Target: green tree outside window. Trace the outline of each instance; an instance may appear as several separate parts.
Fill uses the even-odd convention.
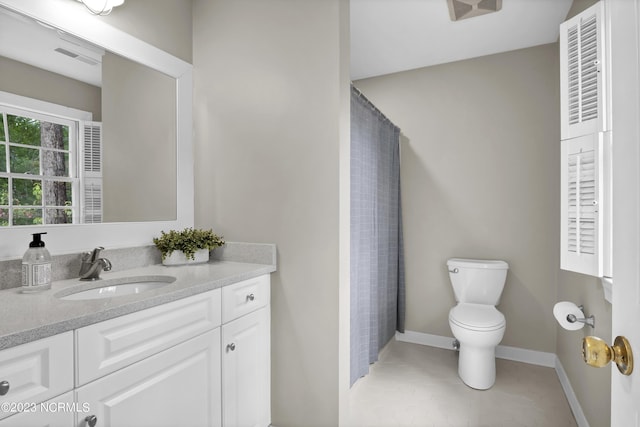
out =
[[[67,181],[52,179],[56,177],[70,177],[69,126],[6,113],[0,116],[0,172],[15,174],[10,178],[0,176],[0,226],[19,225],[72,223],[72,209],[66,207],[72,206],[72,184]],[[9,209],[12,209],[13,223],[9,224]]]

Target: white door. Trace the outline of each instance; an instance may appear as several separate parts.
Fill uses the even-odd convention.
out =
[[[613,272],[612,337],[625,336],[630,342],[634,355],[636,366],[630,376],[621,375],[616,366],[612,366],[611,427],[640,427],[640,330],[640,68],[639,64],[640,42],[638,31],[640,27],[640,0],[607,0],[607,15],[610,20],[611,38],[612,84],[613,176]]]

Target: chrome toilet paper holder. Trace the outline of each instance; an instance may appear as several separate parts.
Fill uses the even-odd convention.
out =
[[[585,318],[578,318],[573,314],[569,314],[566,316],[566,320],[571,323],[573,323],[577,322],[586,324],[592,327],[593,328],[595,328],[595,316],[591,315]],[[584,312],[584,307],[585,306],[581,305],[577,307],[581,310],[580,311]]]

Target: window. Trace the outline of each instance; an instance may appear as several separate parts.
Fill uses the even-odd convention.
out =
[[[23,101],[18,108],[15,102],[4,103],[5,98],[0,96],[0,227],[48,224],[67,224],[84,222],[81,219],[84,186],[82,185],[79,159],[81,149],[79,130],[84,124],[84,120],[56,115],[56,110],[67,112],[78,112],[75,110],[0,92],[0,95],[8,95],[12,101],[18,100]],[[51,107],[49,111],[43,112],[43,107]],[[89,113],[80,112],[86,117],[90,117]],[[28,106],[38,106],[32,109]]]
[[[74,163],[73,159],[77,145],[77,124],[68,120],[4,106],[2,110],[2,135],[0,135],[0,226],[73,223],[77,206],[74,202],[74,193],[73,188],[78,186],[77,174],[73,172]]]

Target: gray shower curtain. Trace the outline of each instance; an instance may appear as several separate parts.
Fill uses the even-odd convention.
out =
[[[352,86],[351,91],[351,299],[351,384],[368,373],[369,365],[377,360],[379,351],[394,335],[396,330],[404,332],[405,299],[404,294],[404,263],[400,198],[400,173],[399,144],[400,130],[383,115],[365,96]]]

